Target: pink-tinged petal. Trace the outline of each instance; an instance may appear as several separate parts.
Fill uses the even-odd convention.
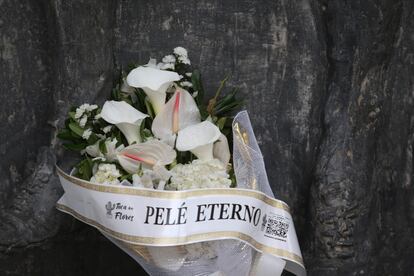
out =
[[[141,165],[142,167],[150,168],[155,165],[159,165],[163,166],[171,163],[175,161],[176,155],[176,151],[170,146],[156,139],[152,139],[143,143],[130,145],[119,152],[118,156],[118,160],[121,166],[129,173],[137,173]]]
[[[140,143],[141,139],[139,131],[141,123],[144,118],[149,116],[137,110],[133,107],[127,103],[123,101],[107,101],[104,105],[100,114],[102,119],[106,121],[111,124],[115,124],[121,131],[127,139],[129,144],[136,143]]]
[[[189,92],[178,87],[175,93],[167,103],[164,108],[155,118],[152,125],[152,131],[155,136],[161,140],[170,141],[172,136],[174,136],[177,131],[191,125],[198,124],[201,120],[200,113],[194,99]]]

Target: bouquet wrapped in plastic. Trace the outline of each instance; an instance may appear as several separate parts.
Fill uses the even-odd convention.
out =
[[[184,48],[176,47],[173,54],[165,56],[158,65],[152,58],[148,64],[132,69],[112,92],[112,100],[105,102],[102,108],[95,105],[85,104],[72,110],[59,137],[66,141],[64,147],[80,152],[83,158],[68,175],[58,168],[58,173],[65,193],[57,204],[57,208],[94,227],[133,258],[151,275],[280,275],[284,269],[298,275],[306,275],[289,207],[283,202],[275,199],[269,185],[262,157],[246,111],[232,115],[241,103],[236,97],[236,90],[221,96],[226,79],[222,82],[215,95],[207,104],[202,103],[204,93],[198,71],[190,71],[190,61]]]

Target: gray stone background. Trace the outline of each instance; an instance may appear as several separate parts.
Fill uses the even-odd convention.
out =
[[[309,275],[414,275],[414,222],[413,153],[414,131],[414,0],[277,0],[175,1],[91,0],[87,1],[41,0],[20,1],[0,0],[0,180],[0,275],[141,275],[141,270],[130,258],[92,229],[55,210],[54,204],[62,192],[54,170],[56,160],[69,164],[70,158],[62,152],[55,137],[57,126],[61,125],[70,106],[85,102],[100,103],[108,96],[120,68],[132,61],[146,62],[148,57],[161,57],[179,45],[188,48],[192,62],[204,72],[204,81],[211,96],[222,77],[232,74],[230,85],[240,87],[264,155],[270,180],[275,194],[291,206]]]

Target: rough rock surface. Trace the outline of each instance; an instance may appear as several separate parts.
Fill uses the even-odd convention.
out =
[[[133,261],[94,230],[56,211],[54,205],[62,192],[54,171],[54,163],[58,160],[67,165],[72,159],[62,153],[55,137],[57,126],[61,125],[70,104],[101,103],[108,94],[120,68],[132,61],[145,63],[148,56],[160,57],[178,45],[188,48],[192,62],[204,72],[203,80],[211,94],[225,75],[231,74],[230,85],[238,86],[244,98],[263,152],[274,193],[291,205],[309,275],[408,275],[414,272],[414,185],[413,181],[414,103],[414,2],[410,0],[354,1],[333,0],[267,1],[236,0],[220,1],[136,1],[130,0],[84,1],[40,0],[22,1],[0,0],[0,155],[0,270],[3,275],[135,275],[141,271]]]

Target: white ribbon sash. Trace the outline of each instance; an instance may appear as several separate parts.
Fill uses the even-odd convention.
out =
[[[247,243],[259,252],[281,258],[286,261],[286,269],[297,275],[301,276],[306,274],[293,222],[287,204],[257,191],[245,189],[201,189],[182,191],[162,191],[123,186],[113,186],[96,184],[73,177],[58,169],[58,173],[65,193],[56,205],[58,209],[75,217],[83,222],[95,227],[108,236],[130,244],[153,246],[163,246],[182,245],[196,242],[225,239],[237,239]]]

